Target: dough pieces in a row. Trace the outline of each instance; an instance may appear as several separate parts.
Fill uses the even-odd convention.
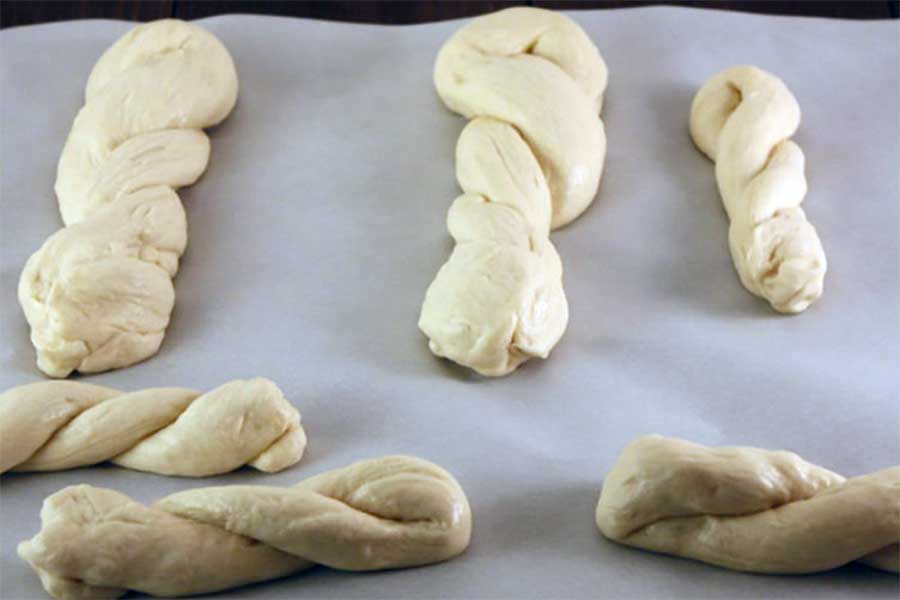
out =
[[[47,592],[59,599],[96,597],[115,598],[133,590],[157,596],[196,595],[281,577],[319,564],[338,569],[363,571],[423,565],[453,558],[467,549],[471,531],[471,515],[467,498],[456,480],[446,471],[425,460],[402,456],[393,456],[359,462],[306,480],[293,487],[237,486],[199,488],[170,495],[147,507],[115,491],[83,485],[68,487],[46,498],[41,513],[42,528],[34,538],[19,545],[18,554],[37,571]]]
[[[697,147],[715,163],[716,180],[730,222],[729,243],[735,267],[744,286],[751,292],[768,300],[774,309],[783,313],[800,313],[822,294],[827,263],[821,243],[815,230],[800,207],[807,190],[804,168],[804,155],[799,146],[789,139],[799,127],[800,109],[797,101],[781,80],[755,67],[736,66],[719,73],[702,86],[693,100],[690,116],[690,133]]]
[[[227,50],[215,36],[197,26],[177,20],[161,20],[136,27],[106,51],[92,71],[86,89],[85,104],[76,117],[60,159],[55,188],[65,228],[54,233],[26,263],[19,282],[18,297],[30,326],[39,368],[50,377],[65,377],[75,370],[87,373],[124,367],[152,356],[161,345],[174,303],[173,278],[187,243],[186,214],[174,189],[194,183],[206,169],[210,152],[209,140],[201,130],[224,121],[237,101],[238,82],[234,64]]]
[[[441,99],[452,110],[472,120],[461,133],[456,150],[457,179],[464,193],[454,201],[448,215],[448,228],[457,245],[427,291],[418,322],[433,352],[488,376],[507,375],[532,356],[547,357],[567,327],[568,307],[562,285],[562,265],[549,236],[550,230],[573,221],[592,203],[600,180],[606,147],[605,132],[599,116],[608,70],[594,45],[577,24],[561,14],[535,8],[512,8],[475,19],[451,37],[438,54],[433,78]]]
[[[258,378],[229,382],[205,394],[185,388],[152,388],[130,393],[90,384],[70,381],[48,381],[12,388],[0,395],[0,472],[62,470],[109,461],[127,468],[169,475],[201,477],[229,472],[246,464],[265,472],[276,472],[297,463],[302,457],[307,441],[298,412],[284,397],[280,389],[270,380]]]
[[[804,461],[794,453],[743,447],[710,448],[678,439],[647,435],[626,447],[604,482],[596,514],[597,526],[606,537],[626,545],[690,558],[736,570],[765,573],[809,573],[828,570],[856,560],[893,573],[900,570],[900,466],[850,479]]]

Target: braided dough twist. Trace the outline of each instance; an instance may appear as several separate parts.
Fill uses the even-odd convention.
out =
[[[547,357],[564,332],[568,319],[568,306],[562,286],[562,265],[549,236],[550,230],[575,220],[594,199],[601,175],[606,145],[603,122],[598,118],[608,70],[594,45],[577,24],[559,13],[520,6],[475,19],[450,38],[440,51],[435,65],[434,83],[446,107],[471,119],[462,132],[456,148],[456,177],[464,193],[455,200],[448,214],[448,228],[457,245],[427,291],[418,326],[429,339],[431,351],[490,377],[508,374],[532,356]]]
[[[162,341],[174,303],[173,279],[188,239],[185,212],[174,189],[194,183],[207,168],[210,142],[201,129],[218,124],[228,116],[236,101],[238,85],[235,67],[227,50],[213,35],[196,26],[177,20],[162,20],[138,26],[107,50],[93,69],[87,84],[85,105],[78,113],[60,159],[55,189],[65,227],[51,236],[26,264],[19,283],[18,297],[29,324],[40,370],[53,377],[67,377],[72,371],[93,372],[124,367],[154,355]]]
[[[816,231],[800,207],[807,190],[804,168],[804,155],[799,146],[789,139],[799,127],[800,109],[795,98],[780,79],[755,67],[736,66],[719,73],[702,86],[693,100],[690,117],[690,132],[696,146],[714,162],[717,182],[724,206],[730,220],[729,243],[734,265],[744,286],[752,293],[768,300],[774,309],[783,313],[800,313],[822,294],[824,277],[827,266],[825,255]]]
[[[709,448],[678,439],[647,435],[626,447],[604,482],[596,514],[597,526],[606,537],[629,546],[686,557],[735,570],[765,573],[810,573],[831,569],[856,560],[893,573],[900,570],[900,466],[850,479],[804,461],[794,453],[743,447]]]
[[[130,393],[90,384],[67,381],[42,382],[13,388],[0,395],[0,472],[62,470],[110,461],[122,467],[168,475],[200,477],[228,472],[247,464],[266,472],[279,471],[300,461],[306,445],[306,435],[300,423],[300,414],[284,397],[280,389],[270,380],[258,378],[229,382],[205,394],[185,388],[152,388]]]
[[[18,554],[37,571],[46,590],[55,598],[118,597],[130,589],[158,596],[195,595],[276,578],[320,564],[338,569],[362,571],[422,565],[449,559],[464,551],[470,539],[471,516],[467,498],[455,479],[440,467],[418,458],[395,456],[363,461],[306,480],[293,487],[235,486],[201,488],[173,494],[147,507],[117,492],[83,485],[68,487],[45,499],[41,513],[42,528],[34,538],[19,545]]]

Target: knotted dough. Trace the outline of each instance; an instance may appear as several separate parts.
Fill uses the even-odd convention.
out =
[[[280,471],[299,461],[307,444],[298,412],[284,397],[280,389],[270,380],[257,378],[229,382],[205,394],[185,388],[152,388],[130,393],[95,385],[70,381],[48,381],[13,388],[0,395],[0,472],[62,470],[110,461],[123,467],[168,475],[200,477],[228,472],[247,464],[266,472]]]
[[[308,479],[293,487],[237,486],[199,488],[171,495],[147,507],[115,491],[83,485],[68,487],[45,499],[41,513],[42,528],[34,538],[19,545],[18,552],[38,573],[46,590],[57,599],[96,597],[117,598],[130,589],[157,596],[195,595],[281,577],[319,564],[340,570],[363,571],[422,565],[449,559],[464,551],[470,540],[471,516],[466,496],[452,475],[426,460],[402,456],[392,456],[355,463]]]
[[[719,73],[702,86],[693,100],[690,117],[690,133],[697,147],[715,163],[716,178],[724,206],[730,220],[729,243],[735,267],[744,286],[751,292],[768,300],[774,309],[783,313],[800,313],[822,294],[827,263],[821,243],[815,230],[800,207],[807,190],[804,168],[804,155],[799,146],[789,139],[799,127],[800,109],[795,98],[780,79],[753,66],[736,66]]]
[[[441,49],[435,65],[434,82],[441,99],[452,110],[471,120],[461,133],[456,150],[456,177],[464,193],[455,200],[448,213],[448,228],[457,245],[427,291],[418,326],[428,338],[431,351],[490,377],[508,374],[532,356],[547,357],[565,330],[569,312],[562,284],[562,265],[549,236],[550,230],[573,221],[592,203],[600,180],[606,148],[604,128],[599,116],[608,70],[594,45],[575,22],[552,11],[519,7],[477,18],[450,38]]]
[[[212,34],[192,24],[175,20],[161,20],[136,27],[105,52],[92,71],[86,87],[85,104],[76,117],[59,162],[55,188],[65,228],[54,233],[26,263],[19,282],[18,297],[31,328],[39,369],[53,377],[67,377],[72,371],[93,372],[124,367],[152,356],[161,345],[174,303],[173,279],[187,242],[186,214],[174,189],[194,183],[205,171],[211,146],[202,129],[222,122],[236,103],[238,84],[235,68],[227,49]]]
[[[626,447],[604,482],[596,514],[597,526],[606,537],[629,546],[691,558],[735,570],[765,573],[810,573],[831,569],[856,560],[890,572],[900,571],[900,466],[849,479],[805,461],[793,453],[744,447],[709,448],[678,439],[649,436],[638,439]]]

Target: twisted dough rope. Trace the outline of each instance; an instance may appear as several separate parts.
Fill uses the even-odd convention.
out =
[[[470,540],[471,516],[467,498],[455,479],[440,467],[418,458],[392,456],[355,463],[306,480],[293,487],[239,486],[201,488],[173,494],[147,507],[117,492],[83,485],[68,487],[45,499],[41,512],[42,528],[34,538],[19,545],[18,554],[36,570],[49,594],[60,599],[95,597],[115,598],[131,590],[162,596],[195,595],[280,577],[320,564],[338,569],[362,571],[422,565],[449,559],[464,551]]]
[[[435,87],[447,107],[471,120],[460,135],[456,151],[457,179],[464,193],[455,200],[448,214],[448,228],[457,245],[427,291],[418,326],[428,338],[431,351],[490,377],[508,374],[532,356],[547,357],[566,329],[569,311],[562,285],[562,266],[548,232],[577,218],[594,199],[601,175],[606,145],[603,123],[598,117],[608,72],[595,46],[574,21],[547,10],[519,7],[480,17],[456,33],[440,50],[434,72]]]
[[[306,445],[306,435],[300,423],[300,414],[284,397],[280,389],[266,378],[229,382],[205,394],[182,388],[152,388],[130,393],[94,385],[68,381],[42,382],[13,388],[0,395],[0,472],[62,470],[109,461],[123,467],[162,474],[200,477],[228,472],[247,464],[266,472],[279,471],[300,461]]]
[[[696,146],[714,162],[718,187],[730,221],[729,244],[735,267],[744,286],[752,293],[768,300],[774,309],[783,313],[800,313],[822,294],[827,263],[819,238],[800,207],[807,190],[804,172],[804,155],[799,146],[789,139],[799,127],[800,110],[795,98],[780,79],[755,67],[736,66],[719,73],[702,86],[693,100],[690,117],[690,132]]]
[[[60,159],[55,189],[65,227],[53,234],[27,262],[19,283],[18,298],[31,328],[39,368],[50,377],[67,377],[72,371],[93,372],[124,367],[154,355],[162,341],[174,303],[173,279],[188,239],[184,208],[173,189],[194,183],[206,169],[209,157],[209,139],[200,129],[218,124],[228,116],[236,101],[238,85],[234,63],[224,46],[213,35],[196,26],[176,20],[162,20],[138,26],[107,50],[93,69],[86,88],[86,102],[76,118]]]
[[[890,572],[900,571],[900,466],[848,480],[828,470],[806,462],[793,453],[742,447],[709,448],[674,438],[647,435],[627,446],[604,482],[596,514],[597,526],[606,537],[629,546],[691,558],[735,570],[765,573],[809,573],[827,570],[856,560]]]

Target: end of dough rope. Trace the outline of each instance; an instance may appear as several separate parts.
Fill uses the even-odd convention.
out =
[[[521,6],[479,17],[453,35],[439,51],[433,81],[445,106],[471,120],[460,136],[456,150],[456,173],[462,192],[448,212],[448,230],[457,244],[426,293],[418,326],[429,339],[430,351],[488,376],[506,376],[531,357],[546,358],[564,333],[568,320],[568,307],[562,285],[562,264],[549,236],[550,230],[570,223],[592,203],[601,177],[606,147],[605,131],[599,116],[608,71],[596,47],[576,23],[559,13]]]
[[[743,284],[750,292],[767,300],[776,311],[790,314],[802,312],[821,296],[827,264],[823,248],[815,230],[800,207],[807,190],[803,151],[790,139],[800,124],[800,109],[795,98],[780,79],[753,66],[736,66],[717,74],[703,85],[693,100],[690,117],[690,133],[697,147],[714,162],[717,184],[730,221],[729,244],[735,267]]]
[[[161,345],[175,301],[173,280],[188,240],[185,212],[174,189],[193,184],[206,170],[211,145],[202,130],[224,121],[236,103],[238,79],[231,56],[216,36],[196,26],[179,20],[161,20],[137,26],[106,51],[92,70],[86,89],[85,104],[76,117],[59,162],[55,189],[65,227],[51,236],[28,260],[19,280],[18,298],[29,324],[40,370],[52,377],[65,377],[74,371],[89,373],[125,367],[153,356]]]
[[[205,394],[184,388],[151,388],[129,393],[95,385],[71,381],[47,381],[17,387],[0,394],[0,471],[54,471],[86,466],[108,461],[127,468],[167,475],[201,477],[225,473],[247,465],[266,472],[280,471],[298,462],[304,453],[307,441],[299,412],[287,401],[278,387],[270,380],[258,378],[229,382]]]
[[[642,437],[629,444],[605,479],[596,512],[596,524],[604,536],[616,542],[656,552],[676,555],[739,571],[794,574],[824,572],[855,560],[889,572],[900,572],[900,466],[849,479],[803,460],[794,453],[745,447],[710,448],[679,439],[654,436]]]
[[[286,576],[319,565],[351,571],[367,571],[424,565],[451,559],[466,550],[471,536],[471,513],[466,495],[452,475],[431,462],[407,456],[390,456],[360,462],[307,479],[292,487],[236,486],[200,488],[177,493],[146,506],[112,490],[83,485],[68,487],[46,498],[41,511],[41,529],[32,539],[19,544],[18,553],[36,571],[49,595],[62,600],[90,597],[116,598],[132,590],[156,596],[186,596],[207,593]]]

